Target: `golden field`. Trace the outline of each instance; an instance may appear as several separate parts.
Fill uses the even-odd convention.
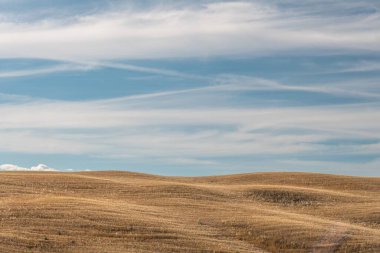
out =
[[[1,172],[0,177],[0,252],[8,253],[17,252],[283,252],[380,252],[380,178],[342,176],[306,173],[260,173],[210,177],[167,177],[125,172],[90,172],[72,173],[38,172]]]

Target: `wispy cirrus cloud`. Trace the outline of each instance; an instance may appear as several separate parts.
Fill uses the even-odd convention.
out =
[[[275,2],[247,1],[245,2],[217,2],[199,5],[151,6],[141,9],[136,9],[129,7],[121,7],[117,10],[81,16],[69,21],[51,18],[27,23],[9,19],[0,23],[0,58],[37,58],[78,60],[89,59],[87,60],[138,58],[187,57],[197,57],[225,55],[261,55],[275,52],[313,49],[334,50],[359,50],[379,51],[379,28],[380,19],[377,12],[367,11],[371,4],[360,6],[359,13],[352,13],[351,3],[339,4],[330,3],[328,12],[310,12],[310,7],[290,5],[281,5]]]

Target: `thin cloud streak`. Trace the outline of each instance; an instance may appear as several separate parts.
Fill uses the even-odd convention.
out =
[[[40,68],[30,69],[19,70],[5,71],[0,72],[0,78],[15,78],[32,76],[45,75],[57,73],[61,72],[82,71],[86,71],[91,70],[94,68],[88,65],[66,64],[61,64],[59,65]]]
[[[341,70],[342,71],[338,71],[342,73],[359,72],[367,72],[380,71],[380,62],[374,61],[361,61],[361,62],[354,64],[354,65]]]
[[[211,86],[206,88],[218,90],[218,89],[223,90],[280,90],[297,91],[301,91],[315,93],[321,93],[333,95],[337,95],[355,97],[380,98],[380,94],[363,90],[358,90],[359,87],[344,87],[339,83],[318,84],[304,85],[291,85],[282,83],[275,81],[265,79],[246,76],[222,76],[222,78],[217,78],[222,85],[216,86]]]
[[[298,91],[314,93],[321,93],[329,95],[334,95],[352,97],[362,97],[372,99],[380,98],[380,94],[372,91],[367,91],[365,84],[366,82],[362,80],[355,81],[361,83],[360,87],[353,85],[344,87],[341,83],[315,84],[309,85],[290,85],[266,79],[247,76],[227,75],[220,76],[208,77],[209,82],[215,84],[211,85],[193,88],[167,91],[122,97],[92,101],[94,103],[105,104],[110,105],[114,103],[118,104],[123,102],[127,103],[131,101],[144,101],[149,103],[150,99],[165,97],[181,96],[188,94],[219,92],[223,93],[237,91]],[[357,89],[361,87],[361,91]]]
[[[145,73],[163,75],[161,76],[166,76],[177,77],[187,79],[195,79],[208,80],[208,78],[197,75],[193,75],[178,71],[171,70],[167,69],[158,68],[146,67],[135,65],[122,63],[112,62],[96,62],[94,63],[86,63],[92,66],[102,67],[105,68],[109,68],[125,70],[129,71]]]
[[[177,77],[187,79],[209,80],[207,78],[196,75],[192,75],[182,72],[172,70],[157,68],[150,68],[136,65],[113,62],[93,62],[67,61],[59,64],[55,64],[52,66],[30,69],[14,70],[8,71],[4,71],[0,72],[0,78],[13,78],[33,76],[44,75],[48,75],[63,72],[75,72],[90,71],[105,68],[117,69],[130,71],[135,72],[155,74],[165,76]]]

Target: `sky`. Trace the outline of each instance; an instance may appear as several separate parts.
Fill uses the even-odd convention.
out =
[[[0,0],[0,170],[26,170],[39,171],[124,170],[166,175],[193,176],[276,171],[293,171],[327,173],[367,176],[380,176],[380,2],[368,0],[346,0],[298,1],[294,0],[220,1],[162,1],[62,0]]]

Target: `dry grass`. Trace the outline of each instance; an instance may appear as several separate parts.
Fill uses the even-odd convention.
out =
[[[299,173],[259,173],[253,174],[195,178],[161,177],[141,174],[122,172],[50,173],[34,173],[8,172],[0,174],[0,252],[190,252],[380,252],[380,178],[371,178]]]

